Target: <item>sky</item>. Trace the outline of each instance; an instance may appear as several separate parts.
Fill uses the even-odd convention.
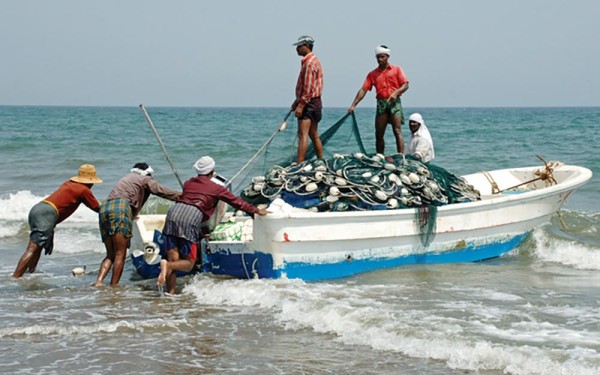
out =
[[[477,107],[600,106],[600,0],[513,0],[491,1],[471,0],[369,1],[305,0],[301,2],[279,0],[227,0],[217,1],[183,0],[160,1],[152,0],[0,0],[0,105],[138,106],[211,107],[288,107],[293,101],[300,60],[292,44],[300,35],[309,34],[315,39],[314,51],[321,61],[325,76],[323,102],[325,107],[349,107],[369,71],[377,67],[373,49],[381,43],[391,48],[390,63],[403,67],[411,86],[402,98],[404,107]],[[374,107],[375,99],[373,91],[362,100],[361,106]]]

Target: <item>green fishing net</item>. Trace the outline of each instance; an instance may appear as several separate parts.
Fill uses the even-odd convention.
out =
[[[311,143],[308,149],[305,162],[298,164],[294,163],[296,156],[295,151],[277,165],[271,166],[265,174],[254,176],[241,192],[242,198],[255,205],[268,204],[275,198],[280,198],[295,207],[308,209],[314,212],[384,210],[415,208],[415,221],[423,246],[429,246],[435,235],[437,216],[437,207],[456,203],[480,200],[479,192],[460,177],[439,166],[429,163],[423,163],[418,159],[410,155],[397,154],[388,156],[366,153],[355,116],[351,113],[344,116],[320,135],[324,148],[337,138],[340,130],[346,124],[346,138],[349,130],[356,143],[355,148],[361,151],[350,154],[329,153],[322,159],[314,159],[315,153]]]

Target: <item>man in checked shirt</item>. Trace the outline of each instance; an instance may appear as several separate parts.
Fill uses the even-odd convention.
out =
[[[300,163],[304,161],[308,146],[308,139],[310,136],[317,158],[323,158],[323,147],[318,132],[318,124],[322,116],[322,107],[321,96],[323,84],[323,73],[321,65],[318,59],[312,51],[314,43],[314,39],[306,34],[298,38],[297,42],[293,44],[296,48],[298,55],[303,57],[301,61],[301,68],[296,87],[296,98],[291,107],[293,109],[298,120],[298,140],[297,163]]]

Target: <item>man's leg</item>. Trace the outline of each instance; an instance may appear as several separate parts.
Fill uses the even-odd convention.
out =
[[[20,278],[24,273],[27,268],[29,272],[33,272],[41,254],[42,247],[38,245],[34,242],[30,240],[26,249],[24,253],[20,259],[14,272],[12,276],[14,278]],[[30,265],[33,267],[31,269]]]
[[[34,272],[36,268],[38,263],[41,256],[41,248],[40,251],[36,251],[31,258],[27,266],[27,271],[28,273],[32,273]]]
[[[391,119],[393,133],[395,137],[396,142],[396,146],[397,152],[403,154],[404,152],[404,139],[401,130],[402,118],[398,116],[394,115],[390,115]]]
[[[384,154],[385,146],[385,141],[384,137],[388,122],[388,113],[381,113],[383,114],[376,115],[375,124],[376,149],[376,152],[379,153]]]
[[[114,235],[107,237],[104,241],[106,252],[106,256],[102,262],[100,267],[95,285],[97,287],[102,285],[104,280],[105,279],[113,264],[115,258],[114,243]]]
[[[308,146],[309,132],[311,125],[311,119],[298,119],[298,142],[297,159],[297,163],[299,164],[304,161],[306,154]]]
[[[189,272],[193,269],[194,265],[194,261],[187,259],[181,259],[179,253],[179,248],[174,248],[167,251],[167,255],[168,261],[164,260],[165,259],[161,260],[161,274],[159,277],[158,284],[161,285],[166,281],[167,291],[168,293],[173,294],[175,293],[176,279],[177,275],[175,271]],[[163,276],[163,267],[164,269],[164,279],[160,278]]]
[[[318,131],[318,123],[313,120],[310,121],[309,136],[313,144],[317,158],[322,158],[323,156],[323,148],[321,140]]]
[[[114,238],[114,259],[112,275],[111,280],[111,286],[116,286],[119,282],[122,275],[123,270],[127,251],[128,239],[121,233],[117,233],[113,236]]]

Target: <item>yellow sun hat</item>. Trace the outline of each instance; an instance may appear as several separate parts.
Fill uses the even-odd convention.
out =
[[[94,166],[90,164],[84,164],[79,167],[78,175],[70,178],[71,181],[82,183],[86,184],[89,183],[95,184],[102,183],[101,179],[97,177],[96,170]]]

